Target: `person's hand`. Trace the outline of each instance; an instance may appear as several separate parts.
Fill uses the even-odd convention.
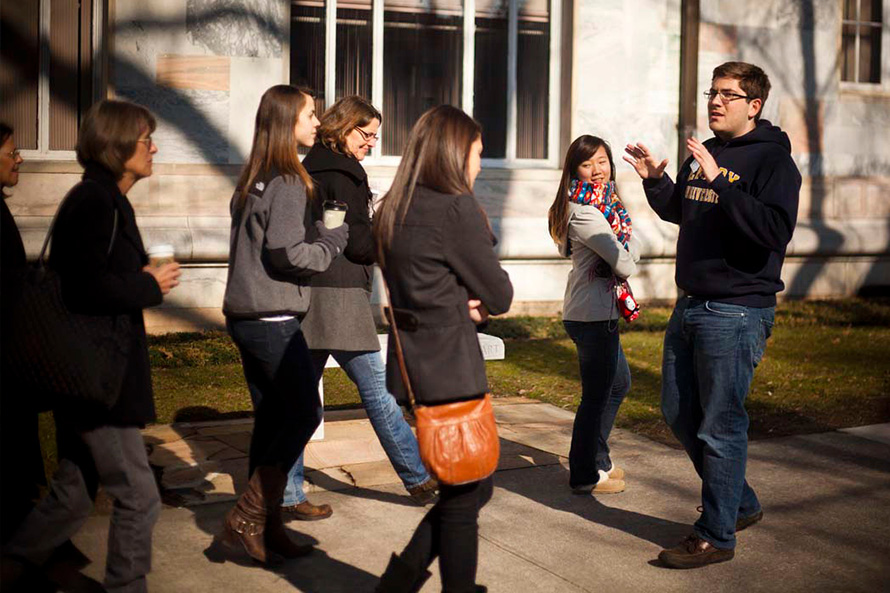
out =
[[[712,183],[720,174],[719,168],[715,160],[703,143],[694,137],[690,137],[687,141],[687,147],[695,160],[698,162],[708,183]]]
[[[344,223],[337,227],[332,229],[327,228],[322,221],[316,221],[315,225],[319,235],[317,241],[327,245],[335,257],[341,254],[347,245],[348,237],[348,224]]]
[[[143,271],[152,275],[157,283],[163,295],[168,294],[173,288],[179,285],[179,278],[181,274],[180,264],[176,262],[171,262],[158,267],[154,267],[150,265],[144,267]]]
[[[470,319],[477,325],[481,324],[487,321],[489,316],[489,312],[479,299],[470,299],[468,303]]]
[[[666,167],[668,163],[668,159],[664,159],[659,163],[652,155],[647,147],[638,142],[636,145],[628,144],[625,148],[625,154],[622,159],[629,163],[643,180],[650,179],[660,179],[663,175]]]

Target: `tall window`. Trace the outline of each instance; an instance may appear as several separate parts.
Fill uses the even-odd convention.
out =
[[[319,92],[320,108],[348,94],[358,94],[371,100],[384,113],[381,140],[372,158],[384,160],[400,156],[412,127],[422,113],[435,105],[452,104],[472,114],[483,125],[485,150],[483,157],[511,164],[549,163],[554,154],[555,135],[554,108],[558,103],[558,63],[559,0],[346,0],[292,0],[291,59],[291,82],[309,85]]]
[[[14,126],[17,144],[22,150],[33,151],[27,156],[69,156],[75,147],[80,119],[91,104],[93,97],[92,67],[93,57],[92,30],[94,2],[90,0],[35,0],[23,2],[1,2],[0,7],[0,51],[2,58],[0,69],[0,89],[3,99],[0,103],[0,118]]]
[[[881,46],[882,24],[882,0],[844,0],[844,8],[842,28],[842,81],[866,83],[881,83]]]

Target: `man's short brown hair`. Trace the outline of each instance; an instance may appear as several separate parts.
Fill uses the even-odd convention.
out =
[[[77,160],[84,167],[90,162],[97,163],[105,167],[119,180],[123,176],[125,163],[134,155],[140,136],[147,131],[150,135],[156,128],[156,120],[149,110],[142,106],[119,100],[102,100],[90,108],[86,114],[80,127],[76,151]]]
[[[340,99],[324,112],[320,120],[320,125],[318,129],[318,136],[321,143],[328,148],[338,153],[350,155],[347,146],[346,138],[355,128],[367,125],[375,119],[382,123],[382,114],[371,103],[356,95],[352,95]]]
[[[760,67],[744,62],[727,62],[718,66],[713,70],[712,81],[718,78],[729,78],[738,80],[740,87],[750,99],[761,99],[761,109],[754,119],[759,119],[763,111],[763,107],[769,95],[771,85],[767,75]]]

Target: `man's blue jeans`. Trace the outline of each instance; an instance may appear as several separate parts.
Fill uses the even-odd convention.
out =
[[[413,488],[431,479],[421,460],[417,441],[393,395],[386,388],[386,373],[380,352],[323,351],[313,350],[311,353],[316,374],[320,379],[328,356],[332,355],[356,386],[373,428],[384,450],[397,473],[407,488]],[[302,487],[304,478],[303,454],[290,470],[282,504],[288,506],[298,504],[307,499]]]
[[[695,535],[720,548],[735,548],[735,520],[758,513],[761,507],[756,495],[745,479],[747,455],[747,432],[749,421],[744,404],[755,369],[761,359],[774,322],[774,307],[754,308],[687,297],[678,300],[666,331],[663,356],[662,411],[664,418],[686,450],[702,480],[702,515],[694,526]]]

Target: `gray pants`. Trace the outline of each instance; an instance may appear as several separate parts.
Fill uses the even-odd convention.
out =
[[[53,478],[50,492],[30,513],[4,549],[4,553],[22,558],[37,565],[45,563],[55,548],[75,535],[91,513],[96,480],[114,500],[109,531],[105,586],[110,593],[141,593],[147,591],[145,575],[150,571],[152,530],[160,512],[160,497],[154,477],[149,465],[142,437],[138,428],[104,426],[96,429],[71,435],[77,452],[70,456],[64,451],[57,471]]]

